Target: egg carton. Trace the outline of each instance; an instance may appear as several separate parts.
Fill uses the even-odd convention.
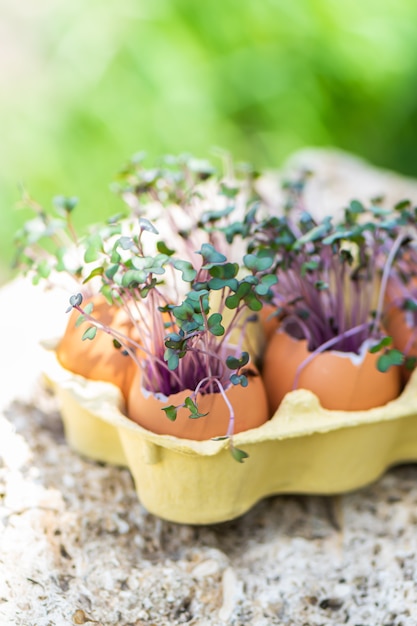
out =
[[[309,391],[300,389],[287,394],[275,414],[263,426],[234,435],[234,445],[250,454],[243,464],[236,462],[230,453],[227,441],[195,441],[155,434],[141,427],[123,414],[123,399],[119,390],[111,384],[87,380],[62,368],[52,352],[45,370],[46,379],[57,394],[68,444],[80,454],[94,460],[128,467],[133,477],[139,500],[148,511],[164,519],[179,523],[196,524],[218,523],[241,516],[263,498],[278,494],[339,494],[360,488],[374,481],[392,465],[417,460],[417,369],[399,397],[383,406],[363,411],[330,411],[322,408],[317,397]]]

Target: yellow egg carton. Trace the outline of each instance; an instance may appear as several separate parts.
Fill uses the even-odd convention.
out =
[[[211,524],[233,519],[243,514],[264,497],[283,493],[322,494],[336,494],[356,489],[372,482],[394,463],[417,461],[417,369],[400,396],[384,406],[364,411],[347,412],[326,410],[321,407],[316,396],[309,391],[299,390],[287,394],[274,416],[261,427],[234,436],[234,444],[249,454],[244,463],[235,462],[227,448],[228,441],[192,441],[151,433],[130,420],[122,413],[123,401],[119,390],[111,384],[86,380],[63,369],[51,351],[44,374],[58,396],[68,444],[75,450],[91,459],[129,467],[132,474],[139,499],[148,511],[164,519],[186,524]]]

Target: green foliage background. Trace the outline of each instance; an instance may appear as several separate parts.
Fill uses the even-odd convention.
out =
[[[335,146],[355,152],[376,163],[414,176],[417,172],[417,3],[412,0],[293,0],[212,0],[204,3],[193,0],[29,0],[0,0],[3,26],[0,40],[1,134],[0,165],[0,281],[6,278],[13,249],[12,234],[28,214],[13,209],[19,196],[18,184],[23,182],[32,195],[49,207],[51,196],[62,193],[81,197],[78,219],[82,224],[114,211],[119,204],[107,187],[115,174],[132,153],[143,149],[153,158],[165,152],[188,152],[207,158],[215,145],[229,150],[237,160],[249,160],[259,167],[277,167],[292,151],[308,145]]]

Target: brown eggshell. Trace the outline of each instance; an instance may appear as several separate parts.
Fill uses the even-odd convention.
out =
[[[198,395],[196,403],[200,412],[209,414],[196,419],[191,419],[189,410],[185,408],[178,409],[176,421],[169,420],[162,409],[170,405],[176,406],[184,402],[184,399],[192,393],[189,389],[172,395],[165,399],[158,399],[154,394],[144,391],[141,382],[141,374],[138,370],[134,378],[128,400],[128,416],[134,421],[151,432],[200,441],[226,435],[229,425],[229,409],[220,393]],[[266,395],[262,379],[254,370],[256,376],[248,376],[248,386],[244,388],[240,385],[230,385],[226,392],[227,398],[233,407],[235,415],[234,434],[257,427],[268,421],[268,407]]]
[[[82,337],[89,324],[85,322],[77,327],[75,324],[80,315],[78,311],[73,310],[70,316],[66,330],[56,350],[58,360],[64,368],[88,379],[109,382],[114,384],[120,388],[126,400],[137,367],[132,358],[124,355],[121,350],[114,347],[113,338],[105,332],[98,330],[94,339],[82,341]],[[131,322],[122,310],[115,306],[110,306],[102,296],[98,296],[83,302],[83,308],[91,301],[94,305],[91,315],[102,323],[128,335],[132,335],[133,327]]]
[[[324,408],[331,410],[344,410],[349,411],[364,410],[383,405],[397,397],[400,392],[400,373],[398,367],[391,367],[385,374],[378,371],[376,364],[379,355],[365,351],[362,357],[358,355],[351,356],[335,351],[325,351],[317,356],[303,368],[299,376],[297,388],[308,389],[316,395]],[[301,363],[311,354],[308,350],[306,340],[297,340],[282,332],[278,332],[271,338],[265,353],[262,373],[271,412],[275,412],[285,395],[293,390],[297,370]]]

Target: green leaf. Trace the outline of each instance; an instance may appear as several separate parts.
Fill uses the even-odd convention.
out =
[[[199,288],[195,291],[192,291],[187,294],[187,301],[195,301],[195,311],[200,310],[200,305],[202,301],[205,309],[208,304],[208,299],[209,291],[203,288]],[[196,283],[196,285],[200,285],[203,283]]]
[[[233,243],[234,238],[238,235],[242,235],[245,231],[245,226],[239,222],[235,222],[223,228],[222,231],[224,233],[226,240],[229,244]]]
[[[379,371],[385,373],[392,366],[398,366],[404,364],[404,355],[398,350],[394,349],[387,352],[379,357],[377,363],[377,367]]]
[[[109,305],[112,305],[113,303],[112,288],[109,286],[111,285],[103,284],[100,289],[100,293],[103,295]]]
[[[83,300],[83,297],[81,293],[76,293],[78,294],[73,295],[69,298],[69,302],[72,307],[81,305]]]
[[[363,205],[360,201],[356,200],[352,200],[350,203],[349,208],[352,213],[360,214],[364,212],[366,210],[365,209]]]
[[[224,335],[225,331],[224,327],[220,325],[217,325],[210,328],[210,330],[211,334],[218,337]]]
[[[173,332],[168,334],[165,338],[164,342],[166,347],[175,350],[181,349],[184,341],[184,336],[183,336],[178,333]]]
[[[185,398],[184,403],[187,408],[190,412],[190,413],[194,413],[196,414],[200,411],[198,411],[198,407],[194,401],[188,396],[189,397]]]
[[[173,262],[173,266],[182,273],[182,280],[188,282],[192,282],[195,278],[197,274],[196,270],[195,270],[190,262],[179,259],[175,259]]]
[[[201,417],[205,417],[208,413],[203,414],[199,412],[198,406],[196,404],[190,397],[186,397],[184,403],[186,407],[190,412],[189,418],[193,419],[197,419]]]
[[[189,418],[190,419],[198,419],[202,417],[206,417],[208,414],[208,412],[203,414],[204,413],[190,413]]]
[[[231,454],[234,459],[235,460],[240,463],[243,463],[245,459],[249,458],[249,454],[242,450],[231,445],[230,450]]]
[[[187,320],[192,320],[195,312],[193,306],[188,302],[186,301],[179,305],[172,308],[172,312],[176,319],[184,321]]]
[[[167,418],[172,421],[175,421],[177,417],[177,407],[173,405],[168,405],[170,406],[165,407],[162,409],[165,413]]]
[[[154,234],[159,234],[159,232],[151,222],[147,219],[143,217],[139,217],[139,225],[141,230],[150,232]]]
[[[80,315],[77,319],[75,323],[75,327],[78,327],[82,325],[86,320],[86,319],[84,315]]]
[[[410,299],[406,299],[403,304],[402,307],[403,310],[408,311],[415,312],[417,309],[417,304],[416,300]]]
[[[222,315],[219,313],[214,313],[208,318],[207,323],[210,331],[213,335],[217,336],[221,336],[224,334],[225,330],[221,323],[222,321]]]
[[[233,370],[237,370],[242,367],[246,365],[249,361],[249,355],[247,352],[243,352],[240,358],[239,358],[232,356],[228,356],[226,359],[226,364],[229,369]]]
[[[53,200],[53,204],[57,209],[66,213],[71,213],[74,209],[78,203],[78,198],[76,197],[54,196]]]
[[[134,246],[134,242],[131,237],[125,236],[123,236],[119,238],[118,243],[123,250],[129,250]]]
[[[268,274],[266,275],[261,277],[261,284],[266,285],[270,287],[278,283],[278,277],[274,274]]]
[[[228,296],[225,301],[226,307],[230,309],[233,309],[238,307],[241,300],[245,298],[250,292],[252,287],[248,279],[249,278],[255,278],[250,276],[240,283],[237,290],[235,294]],[[261,306],[262,309],[262,303]]]
[[[206,283],[210,290],[214,291],[223,289],[228,288],[233,291],[236,291],[238,288],[238,281],[235,279],[212,278]]]
[[[273,264],[273,260],[272,256],[260,256],[253,254],[246,254],[243,258],[244,265],[250,270],[254,272],[257,271],[263,271],[270,268]]]
[[[220,265],[214,265],[209,268],[209,274],[214,278],[231,279],[235,278],[238,273],[239,269],[239,265],[240,264],[236,263],[227,262]]]
[[[192,413],[198,413],[198,408],[194,401],[190,398],[192,397],[186,397],[184,403],[187,409]]]
[[[112,253],[110,259],[111,263],[114,264],[119,264],[121,260],[121,256],[117,250],[117,245],[119,244],[116,242],[117,243],[113,246]]]
[[[237,195],[239,192],[239,188],[237,187],[231,187],[224,183],[221,183],[221,194],[230,199],[234,199]]]
[[[318,269],[320,265],[318,261],[307,261],[302,264],[301,269],[301,276],[303,277],[309,272],[311,272]]]
[[[353,231],[338,231],[340,232],[335,232],[324,238],[323,237],[322,243],[326,245],[330,245],[336,242],[349,239],[353,234]],[[343,252],[344,250],[340,251]]]
[[[332,218],[328,216],[318,225],[314,227],[297,240],[294,245],[294,248],[297,249],[301,248],[304,244],[318,240],[322,238],[330,232],[331,228],[331,220]]]
[[[111,266],[105,270],[105,275],[109,280],[113,280],[119,268],[120,267],[116,264]]]
[[[390,362],[392,366],[399,366],[403,364],[404,362],[404,356],[402,352],[400,350],[396,349],[390,349],[388,353],[389,359],[390,357]]]
[[[136,286],[145,282],[146,278],[146,273],[139,270],[135,270],[131,269],[126,271],[122,278],[121,283],[123,287],[129,287]]]
[[[193,282],[192,286],[193,292],[203,292],[208,293],[208,286],[209,286],[207,281],[195,281],[197,282]],[[190,294],[187,296],[190,297]]]
[[[412,356],[410,356],[406,358],[404,364],[407,371],[411,371],[415,369],[417,361],[417,358]]]
[[[166,271],[163,266],[168,259],[167,255],[159,254],[154,257],[152,256],[135,256],[131,259],[131,263],[134,269],[145,271],[147,275],[152,273],[155,274],[162,274]]]
[[[250,292],[247,296],[245,296],[244,300],[250,310],[255,311],[260,311],[262,308],[262,301],[258,300],[255,294],[255,293]]]
[[[393,340],[391,336],[385,336],[376,344],[369,348],[369,352],[373,354],[378,352],[384,348],[385,348],[391,345]]]
[[[247,377],[243,374],[240,375],[234,374],[230,377],[230,381],[231,381],[233,385],[240,385],[243,387],[247,387],[248,385],[248,381]]]
[[[84,261],[87,263],[95,261],[98,259],[99,255],[103,250],[102,242],[101,237],[97,234],[90,236],[88,240],[87,248],[84,255]]]
[[[87,263],[93,263],[93,261],[97,261],[97,260],[99,256],[99,251],[93,246],[88,246],[84,254],[84,262]]]
[[[173,371],[178,368],[179,362],[179,356],[175,353],[170,352],[170,353],[166,361],[168,366],[169,370]]]
[[[92,326],[93,327],[89,327],[84,333],[82,337],[82,341],[87,340],[93,340],[95,337],[97,332],[97,328]]]
[[[83,284],[87,283],[89,281],[93,278],[100,275],[103,275],[104,271],[103,267],[97,267],[83,280]]]
[[[255,291],[258,295],[263,296],[267,295],[270,291],[270,287],[266,284],[262,284],[262,283],[255,286]]]
[[[387,372],[391,364],[390,361],[389,357],[385,354],[379,357],[377,361],[377,368],[380,372],[384,373]]]
[[[127,217],[127,214],[124,212],[120,212],[118,213],[113,215],[108,218],[107,217],[106,223],[110,225],[119,226],[118,222],[123,219]]]
[[[202,214],[200,222],[202,224],[209,222],[213,222],[227,216],[233,212],[235,207],[233,206],[229,206],[225,208],[220,210],[212,210],[206,211]]]
[[[51,272],[51,267],[50,269],[48,262],[45,260],[41,260],[43,261],[40,261],[37,267],[37,272],[40,277],[44,279],[48,278]]]
[[[244,286],[247,290],[248,291],[250,290],[251,286],[259,284],[259,278],[251,274],[250,275],[246,275],[242,280],[240,284],[240,288]],[[249,285],[249,290],[248,288]]]
[[[201,254],[203,258],[203,268],[208,269],[206,266],[214,263],[214,264],[223,263],[227,261],[227,257],[222,254],[215,249],[211,244],[205,243],[201,247],[200,251],[198,251],[198,254]]]
[[[97,260],[99,256],[99,253],[97,249],[93,246],[89,246],[86,250],[84,256],[84,261],[87,263],[93,262]]]
[[[239,305],[240,299],[236,294],[232,295],[231,295],[226,298],[225,303],[226,307],[232,310],[232,309],[236,309]]]
[[[175,252],[175,250],[168,248],[168,246],[163,241],[159,241],[156,245],[157,249],[159,252],[168,256],[172,256]]]
[[[394,206],[394,209],[397,211],[402,212],[403,210],[411,207],[411,201],[406,199],[399,202]]]

